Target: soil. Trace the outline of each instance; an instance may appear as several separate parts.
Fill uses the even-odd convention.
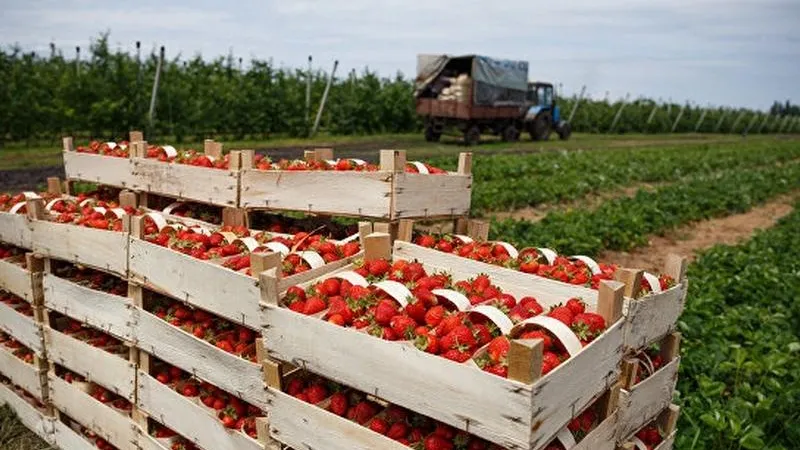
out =
[[[621,252],[607,251],[598,256],[598,261],[612,261],[622,266],[638,268],[659,273],[664,266],[667,255],[672,253],[685,256],[692,260],[696,257],[697,252],[719,244],[729,245],[738,243],[751,237],[756,230],[769,228],[793,210],[793,204],[799,193],[780,197],[762,206],[753,209],[746,213],[689,224],[672,231],[663,236],[657,236],[650,239],[648,246],[635,249],[631,252]]]
[[[37,190],[38,187],[45,186],[47,177],[59,177],[64,180],[65,174],[63,165],[49,166],[33,168],[5,170],[0,172],[0,191],[4,191],[15,192],[25,190]]]

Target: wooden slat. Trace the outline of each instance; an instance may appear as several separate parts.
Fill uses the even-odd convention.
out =
[[[678,320],[683,310],[688,284],[684,282],[662,293],[649,295],[639,299],[631,299],[627,301],[625,346],[628,351],[635,351],[657,341],[676,329]]]
[[[132,174],[135,178],[135,183],[131,188],[143,191],[222,206],[237,206],[238,176],[237,172],[225,170],[192,166],[184,164],[166,163],[151,159],[139,158],[133,158]]]
[[[130,417],[118,413],[77,388],[51,373],[48,377],[48,383],[50,390],[50,397],[54,407],[63,412],[78,422],[90,429],[121,450],[136,450],[136,428]]]
[[[209,382],[263,409],[267,409],[261,365],[226,352],[205,341],[201,340],[186,332],[143,310],[137,310],[138,316],[136,329],[137,347],[196,376]]]
[[[19,261],[21,257],[24,261],[24,256],[20,256],[15,258],[0,259],[0,288],[18,296],[35,305],[36,298],[40,291],[33,288],[36,286],[36,281],[41,281],[41,276],[34,280],[34,274],[20,265],[15,263]]]
[[[0,302],[0,329],[11,335],[25,346],[29,348],[40,357],[44,357],[44,348],[42,338],[41,324],[37,323],[34,318],[21,314],[6,304]]]
[[[0,373],[8,378],[41,401],[45,400],[43,388],[45,380],[43,377],[44,374],[42,370],[38,370],[33,364],[29,364],[16,357],[11,351],[3,347],[0,350]]]
[[[6,404],[14,411],[21,423],[34,432],[40,437],[48,442],[52,442],[51,431],[52,426],[51,423],[52,418],[46,416],[44,412],[36,408],[14,392],[11,388],[4,384],[0,384],[0,405]]]
[[[569,450],[613,450],[617,447],[615,438],[618,419],[617,412],[615,412],[605,419],[586,435],[576,446]]]
[[[32,222],[33,229],[34,251],[38,254],[51,258],[73,262],[105,270],[123,277],[127,277],[127,237],[126,233],[94,229],[80,226],[50,222],[43,220],[36,220]]]
[[[132,326],[134,319],[132,305],[127,298],[88,288],[58,277],[52,274],[45,274],[43,283],[45,294],[45,307],[90,325],[116,337],[128,341],[132,340]]]
[[[470,210],[472,176],[468,175],[436,175],[409,173],[394,174],[394,203],[393,213],[390,219],[436,217],[468,215]]]
[[[180,395],[168,386],[162,384],[146,373],[139,371],[138,376],[138,389],[137,406],[146,412],[157,421],[171,428],[180,434],[192,440],[202,448],[218,450],[264,450],[256,440],[251,439],[242,433],[227,430],[218,419],[204,408]]]
[[[33,247],[33,238],[29,223],[29,219],[23,214],[13,214],[6,212],[0,212],[0,241],[19,247],[30,249]]]
[[[133,164],[130,159],[85,153],[66,151],[62,153],[66,177],[71,180],[81,180],[125,188],[133,188],[136,184],[136,178],[133,174]]]
[[[81,435],[76,432],[65,423],[55,420],[53,423],[53,443],[59,448],[65,450],[96,450],[97,448],[94,444]]]
[[[95,382],[130,401],[134,400],[136,386],[135,381],[136,369],[135,365],[119,356],[95,347],[45,326],[44,331],[49,360],[67,368],[91,381]]]
[[[340,417],[314,405],[304,402],[279,391],[270,389],[272,404],[269,421],[270,434],[272,438],[292,448],[299,449],[353,450],[407,450],[408,447],[345,418]]]
[[[654,374],[634,386],[629,390],[622,390],[620,397],[620,422],[618,428],[618,437],[622,440],[628,438],[648,423],[654,419],[666,408],[671,404],[674,390],[677,380],[680,358],[678,357],[661,368]]]

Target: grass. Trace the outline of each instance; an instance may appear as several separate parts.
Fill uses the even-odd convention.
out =
[[[330,146],[346,149],[350,146],[361,148],[400,148],[408,150],[408,157],[417,159],[432,156],[454,155],[465,150],[459,139],[452,137],[444,137],[440,143],[426,143],[421,133],[356,136],[339,136],[321,135],[312,139],[287,138],[281,137],[267,140],[225,141],[225,149],[254,149],[265,150],[290,147],[307,148]],[[488,135],[479,146],[472,148],[472,151],[481,153],[530,152],[548,149],[563,149],[612,148],[636,146],[649,146],[681,144],[685,143],[738,141],[742,139],[739,135],[705,134],[683,134],[679,135],[661,134],[646,135],[642,134],[614,135],[576,134],[568,141],[561,141],[556,138],[545,142],[535,142],[524,140],[514,143],[506,143]],[[0,170],[27,169],[57,165],[61,164],[61,150],[59,142],[48,145],[27,146],[23,143],[8,143],[0,151]],[[202,142],[188,142],[180,146],[183,148],[202,148]],[[750,140],[775,140],[775,135],[750,136]],[[157,142],[170,142],[166,140]]]
[[[15,414],[6,404],[0,407],[0,449],[7,450],[45,450],[54,448],[41,439],[35,434],[27,429],[17,418]]]

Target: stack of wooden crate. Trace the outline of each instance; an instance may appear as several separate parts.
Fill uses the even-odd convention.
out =
[[[636,434],[654,422],[665,436],[658,449],[671,448],[678,410],[671,402],[679,361],[676,325],[686,294],[685,261],[674,257],[665,269],[678,283],[665,291],[639,296],[642,271],[619,270],[619,282],[603,282],[598,290],[575,286],[411,244],[412,220],[453,219],[455,232],[486,240],[486,224],[466,220],[470,198],[470,154],[460,155],[458,172],[442,175],[407,173],[404,151],[382,151],[377,172],[290,171],[254,169],[251,151],[233,153],[229,171],[167,163],[143,157],[141,137],[135,134],[131,159],[74,152],[71,139],[65,139],[65,163],[70,181],[91,181],[127,189],[120,195],[120,205],[137,209],[135,214],[118,214],[123,229],[110,232],[57,221],[43,200],[32,196],[17,212],[0,212],[0,241],[20,249],[13,257],[0,260],[0,288],[20,298],[11,305],[0,304],[0,328],[34,354],[27,363],[0,345],[1,401],[9,403],[28,427],[59,448],[175,449],[197,447],[206,450],[278,448],[362,449],[408,448],[404,443],[327,410],[330,397],[314,405],[286,392],[291,384],[320,377],[354,398],[364,398],[380,407],[372,413],[382,418],[399,407],[498,448],[534,450],[548,448],[581,449],[644,448]],[[512,338],[508,379],[483,372],[471,360],[459,363],[420,351],[405,341],[389,341],[290,310],[282,301],[291,286],[308,286],[331,277],[349,277],[359,263],[379,259],[420,261],[429,271],[448,271],[456,281],[487,273],[495,285],[517,297],[532,296],[548,307],[577,296],[607,321],[608,329],[550,373],[542,375],[542,342]],[[250,253],[250,272],[232,270],[215,261],[202,260],[154,243],[145,230],[156,215],[163,226],[216,230],[214,225],[147,210],[155,195],[224,207],[223,224],[247,226],[252,210],[263,209],[349,216],[383,221],[359,224],[360,253],[293,275],[283,276],[281,252]],[[241,333],[251,345],[233,353],[192,329],[193,322],[163,311],[164,306],[179,307]],[[598,413],[591,430],[576,437],[567,426],[590,407]],[[224,415],[241,403],[247,411],[245,425],[225,423]],[[333,159],[329,150],[307,152],[306,159]],[[657,370],[648,360],[655,343],[662,363]],[[215,396],[226,399],[222,409],[207,400]],[[52,195],[60,195],[58,182],[52,182]],[[220,147],[210,142],[206,149],[215,153]]]

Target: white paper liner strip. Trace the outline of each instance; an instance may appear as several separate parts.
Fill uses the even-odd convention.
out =
[[[85,207],[90,203],[95,201],[95,199],[91,198],[87,198],[83,200],[79,203],[80,208],[81,207]]]
[[[62,200],[61,198],[55,198],[50,201],[45,205],[45,209],[49,211],[51,210],[53,206],[55,206],[56,203]]]
[[[369,283],[363,276],[358,273],[354,271],[343,271],[333,275],[334,278],[338,278],[346,280],[352,284],[363,287],[368,287]]]
[[[556,438],[562,445],[566,450],[570,450],[572,448],[577,444],[572,434],[568,428],[563,428],[557,433]]]
[[[268,242],[262,245],[274,252],[279,253],[284,256],[288,255],[292,251],[287,246],[279,242]]]
[[[37,193],[30,191],[24,191],[23,194],[26,200],[32,199],[36,199],[41,198]]]
[[[367,162],[361,159],[353,158],[349,159],[354,162],[358,165],[366,165],[367,163]]]
[[[117,147],[117,144],[114,142],[107,142],[106,144],[109,148],[113,150],[113,149]]]
[[[325,261],[318,253],[311,251],[303,251],[298,253],[303,260],[308,263],[311,268],[317,268],[321,267],[325,265]]]
[[[162,147],[166,155],[166,156],[171,158],[177,156],[177,151],[174,147],[170,145],[167,145]]]
[[[442,297],[446,299],[452,303],[460,311],[466,311],[471,307],[471,303],[468,298],[459,292],[454,290],[448,289],[435,289],[431,291],[434,295]]]
[[[222,235],[226,243],[230,244],[234,242],[238,239],[237,235],[231,232],[217,232]]]
[[[356,233],[338,242],[341,244],[344,244],[349,242],[354,241],[360,238],[360,234]]]
[[[335,166],[338,162],[338,160],[325,160],[326,163],[331,166]]]
[[[17,203],[10,208],[9,212],[13,214],[16,214],[21,208],[26,206],[26,202],[22,201],[24,202],[21,202]]]
[[[469,310],[470,313],[477,313],[483,315],[495,324],[500,330],[503,335],[506,335],[510,333],[514,326],[514,325],[510,318],[497,308],[489,305],[478,305]]]
[[[166,220],[165,219],[161,214],[153,212],[150,212],[145,214],[145,216],[151,218],[155,224],[158,230],[161,231],[167,224]]]
[[[659,278],[655,275],[648,272],[643,272],[643,276],[650,286],[653,293],[657,294],[662,292],[661,285]]]
[[[173,211],[178,208],[183,206],[185,204],[182,202],[174,202],[166,206],[162,211],[163,213],[168,214],[172,214]]]
[[[551,249],[547,248],[537,248],[537,249],[547,261],[551,266],[555,261],[557,257],[558,256],[556,252]]]
[[[636,446],[637,450],[648,450],[648,448],[644,442],[639,439],[639,438],[634,436],[631,440],[632,443]]]
[[[524,328],[528,324],[532,324],[540,326],[553,334],[564,346],[571,356],[577,354],[582,348],[582,344],[575,334],[567,325],[556,319],[546,316],[539,315],[525,320],[515,325],[512,333],[516,334],[515,332]]]
[[[457,234],[452,235],[457,238],[463,242],[465,244],[469,244],[475,241],[470,237],[465,235]]]
[[[243,237],[245,238],[240,238],[234,241],[234,243],[239,242],[241,243],[247,248],[249,252],[253,252],[254,250],[260,246],[260,244],[252,237]]]
[[[417,161],[410,161],[409,163],[415,166],[420,174],[429,174],[429,171],[427,167],[421,162]]]
[[[583,255],[574,255],[569,258],[584,262],[593,274],[598,274],[602,272],[600,266],[591,258],[587,256]]]
[[[372,285],[384,291],[397,301],[402,307],[406,307],[408,303],[409,298],[413,297],[412,293],[401,283],[391,280],[385,280]]]
[[[504,248],[505,248],[511,258],[514,259],[518,257],[519,255],[519,251],[512,245],[506,242],[500,241],[495,241],[494,244],[496,244],[500,245]]]
[[[126,211],[122,208],[113,208],[108,211],[108,212],[113,213],[116,217],[117,218],[122,218],[125,214],[126,216]]]
[[[93,207],[93,211],[98,212],[104,215],[107,213],[107,209],[103,207]]]

